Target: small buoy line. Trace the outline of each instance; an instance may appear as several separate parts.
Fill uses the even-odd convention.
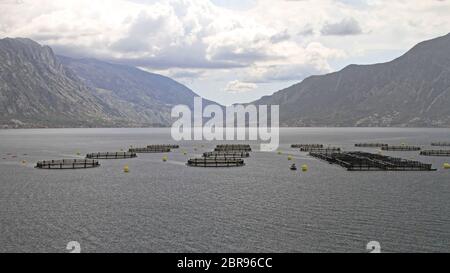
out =
[[[435,142],[430,144],[432,145],[430,146],[437,146],[446,147],[450,147],[450,142]]]
[[[14,153],[7,153],[2,157],[0,158],[3,160],[8,160],[9,158],[11,159],[15,159],[19,158],[19,156],[18,154]],[[28,161],[24,159],[22,159],[21,161],[20,159],[20,164],[24,165],[24,166],[28,164]],[[22,154],[20,157],[26,157],[29,155],[25,153],[26,154]]]
[[[422,150],[420,153],[420,155],[425,156],[435,156],[446,157],[450,157],[450,150]]]
[[[421,149],[421,147],[417,146],[408,146],[404,143],[403,143],[399,146],[389,146],[391,145],[381,147],[382,150],[385,151],[420,151]]]

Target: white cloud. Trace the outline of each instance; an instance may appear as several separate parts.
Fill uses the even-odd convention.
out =
[[[285,43],[282,48],[279,48],[279,53],[281,57],[284,51],[284,58],[274,61],[252,66],[244,76],[245,81],[252,82],[259,82],[288,81],[300,81],[310,75],[316,75],[331,72],[332,70],[327,61],[329,59],[341,58],[345,57],[345,53],[342,51],[328,48],[319,43],[313,42],[308,44],[305,48],[298,48],[295,44],[289,43]]]
[[[227,69],[260,66],[269,66],[299,62],[303,65],[309,65],[308,61],[315,57],[305,55],[307,45],[291,41],[289,32],[284,25],[272,26],[266,22],[262,24],[254,14],[255,10],[234,11],[216,6],[207,0],[126,1],[122,0],[100,0],[96,1],[76,0],[53,1],[49,0],[24,0],[21,5],[13,1],[0,2],[0,6],[4,12],[0,20],[1,36],[16,36],[29,37],[53,47],[58,53],[79,57],[95,57],[153,69]]]
[[[236,80],[228,83],[225,89],[226,92],[235,93],[241,93],[251,91],[257,88],[257,85],[253,83],[242,82],[237,80]]]
[[[218,6],[207,0],[27,0],[0,0],[0,36],[29,37],[54,48],[58,53],[82,57],[94,57],[142,67],[181,79],[200,77],[204,80],[209,73],[223,76],[225,83],[236,78],[235,74],[238,70],[240,83],[255,83],[294,80],[299,81],[312,74],[326,73],[334,70],[330,63],[336,59],[363,55],[372,50],[405,50],[420,41],[450,32],[450,1],[394,0],[307,0],[300,1],[266,0],[246,1],[245,8],[239,9],[239,1],[235,1],[232,9]],[[348,36],[343,34],[361,34]]]

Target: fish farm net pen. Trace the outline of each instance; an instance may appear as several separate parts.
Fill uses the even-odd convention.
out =
[[[54,160],[42,161],[38,161],[35,167],[35,168],[44,169],[80,169],[95,168],[100,166],[98,160],[86,159],[64,159],[60,160]]]
[[[136,153],[130,152],[109,152],[103,153],[99,152],[101,153],[91,153],[86,155],[86,158],[91,159],[120,159],[135,158],[137,157]]]
[[[408,160],[381,155],[361,152],[345,152],[343,153],[333,153],[329,154],[319,153],[310,153],[311,156],[326,161],[330,163],[339,165],[345,168],[349,171],[437,171],[432,166],[432,164],[420,163],[422,162]]]

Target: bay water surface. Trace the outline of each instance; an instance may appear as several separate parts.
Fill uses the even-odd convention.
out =
[[[368,241],[380,241],[382,252],[450,252],[450,171],[441,168],[450,158],[419,156],[418,152],[382,152],[386,154],[431,163],[439,170],[435,172],[349,172],[342,168],[313,158],[289,146],[294,143],[321,143],[351,150],[378,152],[377,149],[354,148],[354,144],[360,142],[405,143],[430,148],[430,143],[436,141],[450,141],[450,129],[288,128],[281,130],[280,154],[259,152],[257,142],[249,142],[254,150],[243,168],[195,168],[186,166],[187,159],[212,150],[218,142],[198,141],[177,143],[172,140],[169,129],[66,129],[0,130],[0,252],[67,252],[66,246],[69,241],[79,241],[83,252],[365,252]],[[168,162],[161,161],[164,154],[139,154],[138,158],[123,160],[100,160],[101,167],[93,169],[71,170],[40,170],[34,168],[36,161],[47,159],[80,158],[87,153],[127,150],[131,144],[135,147],[169,143],[181,144],[181,148],[168,153]],[[288,170],[292,163],[309,165],[308,172]],[[130,173],[123,173],[123,167],[128,164]],[[293,155],[293,161],[288,161],[288,155]]]

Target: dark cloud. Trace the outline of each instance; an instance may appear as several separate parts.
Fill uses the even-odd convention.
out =
[[[325,35],[346,36],[347,35],[358,35],[363,33],[361,28],[358,22],[353,18],[346,18],[339,22],[335,23],[326,23],[323,27],[321,31],[322,34]]]
[[[196,69],[217,69],[236,68],[240,68],[245,67],[248,65],[237,62],[229,61],[210,61],[204,58],[190,58],[178,59],[179,55],[175,56],[166,56],[168,57],[160,56],[155,57],[133,58],[123,58],[111,59],[109,60],[114,62],[133,66],[138,66],[156,69],[184,68],[189,69],[191,68]]]
[[[225,61],[230,62],[239,63],[243,65],[247,65],[255,62],[256,61],[268,60],[274,57],[265,53],[263,49],[259,48],[239,48],[235,46],[222,46],[214,50],[213,54],[211,54],[210,59],[216,61]]]
[[[285,41],[290,39],[291,37],[287,31],[288,30],[284,30],[283,32],[278,33],[274,35],[270,38],[270,41],[274,44]]]
[[[314,28],[311,26],[307,26],[296,34],[299,36],[310,36],[314,35]]]

